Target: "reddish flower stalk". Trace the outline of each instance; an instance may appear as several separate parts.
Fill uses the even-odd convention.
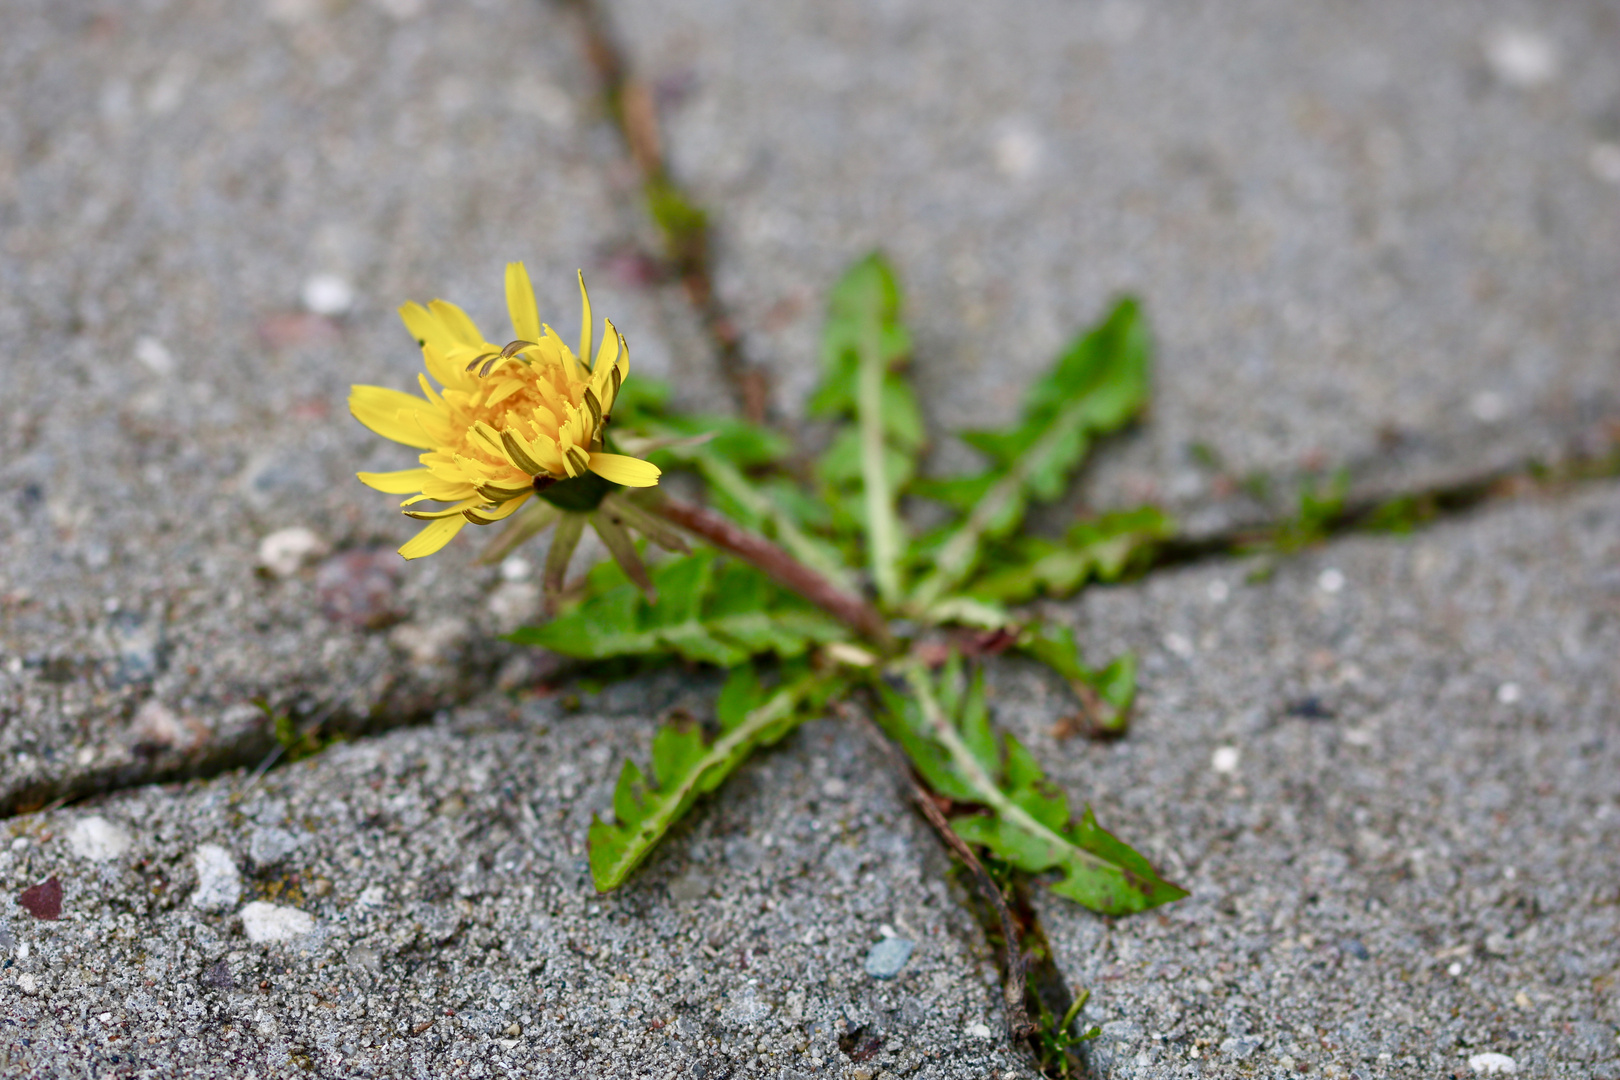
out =
[[[886,647],[893,643],[886,621],[876,609],[860,597],[844,592],[825,578],[796,560],[787,552],[768,540],[743,528],[721,515],[706,508],[667,497],[645,505],[649,511],[757,567],[778,582],[818,606],[874,643]]]

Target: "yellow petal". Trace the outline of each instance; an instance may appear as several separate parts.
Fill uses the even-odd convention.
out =
[[[579,361],[562,340],[549,325],[542,325],[544,337],[541,342],[543,346],[550,342],[555,351],[556,362],[561,367],[570,383],[578,381],[582,378]]]
[[[425,484],[434,479],[432,472],[426,468],[416,468],[392,472],[374,473],[363,472],[356,474],[362,483],[375,490],[391,494],[410,494],[422,491]]]
[[[537,452],[536,460],[545,467],[548,473],[553,476],[559,476],[566,473],[561,451],[555,439],[543,432],[537,434],[531,443]]]
[[[455,502],[472,497],[475,493],[475,485],[464,477],[454,481],[442,479],[437,476],[431,476],[422,486],[421,491],[425,497],[434,501]]]
[[[502,401],[524,389],[527,385],[523,380],[516,378],[507,378],[491,392],[485,403],[485,408],[492,409]]]
[[[438,318],[426,308],[415,302],[408,302],[398,309],[401,318],[413,338],[424,348],[431,347],[439,349],[447,349],[455,343],[453,338]]]
[[[487,344],[471,319],[463,310],[456,305],[436,298],[429,306],[430,311],[439,318],[448,333],[456,343],[482,349]]]
[[[362,424],[383,437],[420,449],[432,449],[434,444],[422,426],[412,418],[417,412],[430,412],[432,407],[423,399],[389,388],[354,384],[351,388],[349,403],[351,412]]]
[[[430,555],[442,549],[469,522],[458,514],[454,516],[430,522],[414,538],[398,549],[398,553],[408,560]]]
[[[596,452],[589,456],[589,469],[608,481],[628,487],[648,487],[657,485],[662,470],[649,462],[625,455]]]
[[[507,302],[516,338],[521,340],[536,341],[542,336],[534,293],[523,262],[512,262],[507,264],[505,285]]]
[[[593,335],[591,305],[581,271],[577,271],[582,300],[582,318],[581,345],[578,355],[581,363],[590,363]]]
[[[616,365],[620,337],[611,320],[604,319],[604,337],[592,368],[593,383],[597,388],[600,395],[612,370]]]
[[[418,377],[419,385],[423,392],[424,397],[439,411],[444,411],[444,402],[442,396],[433,389],[428,380],[427,376],[419,373]]]

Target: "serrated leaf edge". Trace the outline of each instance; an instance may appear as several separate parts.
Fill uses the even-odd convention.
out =
[[[749,713],[739,725],[713,742],[685,776],[677,778],[657,778],[659,786],[640,801],[644,808],[653,794],[659,797],[648,813],[632,825],[604,822],[594,813],[588,836],[589,847],[594,850],[605,837],[630,833],[622,854],[604,866],[591,859],[592,878],[598,892],[608,892],[622,884],[699,796],[717,787],[745,759],[752,742],[792,715],[821,679],[815,673],[777,690],[769,699]],[[641,771],[628,760],[615,787],[615,798],[633,769],[636,779],[641,779]]]
[[[925,669],[920,664],[910,664],[905,667],[905,679],[917,700],[934,736],[951,756],[953,765],[979,798],[980,802],[1005,822],[1031,835],[1053,852],[1050,865],[1081,863],[1096,872],[1124,878],[1128,884],[1136,877],[1129,870],[1080,847],[1065,836],[1043,824],[1000,789],[993,776],[984,768],[941,708]]]

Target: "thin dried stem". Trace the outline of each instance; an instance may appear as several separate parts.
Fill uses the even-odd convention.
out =
[[[981,894],[997,913],[1002,928],[1005,974],[1002,989],[1005,1021],[1009,1040],[1016,1043],[1035,1033],[1036,1026],[1029,1018],[1026,1005],[1027,968],[1019,929],[1003,894],[970,847],[951,827],[935,799],[921,784],[902,750],[884,734],[870,718],[862,716],[862,726],[869,738],[883,751],[912,801],[942,840],[970,871]]]

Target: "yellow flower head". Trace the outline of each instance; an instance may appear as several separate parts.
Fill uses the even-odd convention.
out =
[[[386,438],[424,450],[418,468],[395,472],[358,474],[360,481],[381,492],[408,495],[405,513],[430,523],[399,550],[407,560],[438,552],[468,522],[486,524],[506,518],[539,491],[590,472],[617,485],[642,488],[656,484],[661,471],[649,462],[603,450],[604,428],[628,369],[628,346],[609,320],[592,365],[592,317],[582,275],[583,327],[577,356],[538,316],[533,292],[523,263],[509,263],[505,289],[516,339],[503,347],[485,341],[470,318],[455,305],[437,299],[426,307],[411,302],[399,309],[404,323],[421,345],[426,368],[442,389],[435,391],[424,374],[418,376],[423,398],[385,387],[351,386],[350,410],[361,423]],[[453,504],[440,510],[408,509],[426,499]]]

